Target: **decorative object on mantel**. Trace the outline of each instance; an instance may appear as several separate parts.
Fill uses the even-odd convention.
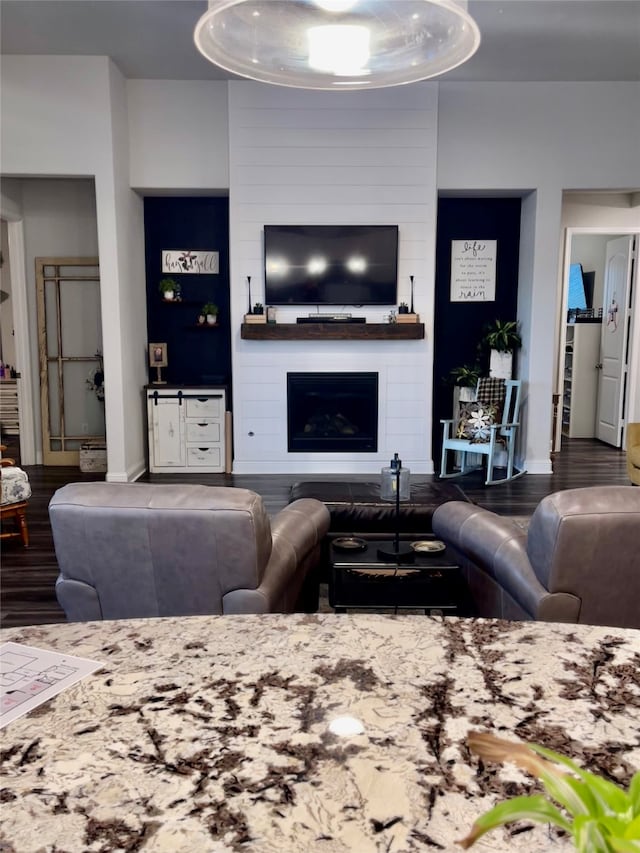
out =
[[[162,379],[161,372],[161,367],[166,367],[168,363],[167,354],[167,342],[159,342],[148,344],[149,362],[150,366],[156,368],[156,379],[151,382],[155,385],[166,385],[166,381]]]
[[[247,276],[248,298],[248,314],[252,314],[251,286],[251,276]]]
[[[391,542],[381,545],[378,549],[378,557],[385,562],[401,562],[406,563],[413,562],[415,558],[415,552],[410,542],[400,542],[400,500],[409,500],[410,494],[410,472],[408,468],[402,468],[402,462],[395,452],[389,466],[382,469],[380,491],[382,500],[395,501],[395,527],[394,538]]]
[[[204,304],[201,310],[201,314],[206,317],[206,323],[209,325],[214,325],[217,321],[217,316],[219,312],[218,306],[215,303],[209,302]]]
[[[305,89],[339,91],[367,90],[410,83],[438,76],[466,62],[476,51],[480,43],[480,30],[463,3],[450,0],[396,0],[384,2],[367,0],[281,0],[277,3],[253,0],[209,0],[208,9],[197,22],[194,34],[195,46],[207,60],[235,74],[262,82]]]
[[[489,376],[495,378],[511,379],[513,370],[513,351],[521,346],[521,338],[517,331],[518,326],[517,321],[502,321],[497,319],[486,326],[480,344],[481,349],[490,349]]]
[[[273,306],[267,306],[267,322],[271,324],[276,324],[276,308]]]
[[[245,315],[244,320],[245,323],[254,323],[263,324],[267,322],[267,316],[264,311],[264,307],[262,303],[256,302],[249,314]]]
[[[409,313],[409,309],[407,303],[405,302],[401,302],[398,307],[397,311],[398,315],[402,315],[407,314]]]
[[[410,274],[410,291],[411,295],[410,300],[410,306],[409,313],[414,314],[414,276]]]
[[[418,323],[420,320],[419,315],[415,313],[410,312],[408,313],[398,313],[396,319],[396,323],[402,324],[413,323]]]
[[[159,289],[166,301],[180,301],[181,297],[181,286],[175,279],[167,277],[162,279],[159,284]]]

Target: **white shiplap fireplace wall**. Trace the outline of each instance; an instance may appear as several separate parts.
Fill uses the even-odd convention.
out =
[[[326,93],[287,89],[243,81],[229,82],[230,245],[234,443],[234,473],[377,473],[396,451],[414,473],[431,473],[432,330],[436,203],[437,84],[424,83],[407,87],[358,93]],[[267,224],[397,224],[399,228],[398,299],[409,302],[409,275],[415,275],[414,305],[426,327],[426,339],[415,341],[311,341],[248,341],[240,339],[240,324],[248,306],[246,276],[251,276],[251,300],[264,302],[263,226]],[[379,377],[378,453],[287,453],[286,378],[288,372],[378,371]],[[384,322],[391,308],[339,307],[332,309],[366,317],[369,322]],[[309,307],[277,308],[277,322],[290,322],[310,312]]]

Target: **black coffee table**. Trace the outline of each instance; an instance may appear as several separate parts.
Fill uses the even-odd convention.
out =
[[[338,612],[343,612],[347,609],[420,609],[431,615],[468,615],[468,601],[466,585],[459,566],[446,550],[434,553],[416,553],[414,563],[392,562],[382,561],[378,556],[378,546],[390,545],[388,541],[363,540],[366,544],[363,550],[340,550],[332,543],[330,547],[329,604]]]

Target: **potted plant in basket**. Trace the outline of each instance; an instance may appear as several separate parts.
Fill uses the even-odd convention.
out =
[[[215,303],[209,302],[204,304],[201,310],[201,315],[205,315],[207,324],[212,325],[217,322],[217,317],[219,310],[218,306]]]
[[[480,343],[481,348],[490,351],[489,375],[498,378],[511,379],[512,373],[513,351],[519,348],[522,343],[518,330],[518,321],[502,321],[497,319],[485,327],[483,336]]]
[[[159,290],[162,294],[164,299],[168,301],[176,300],[180,298],[181,288],[179,283],[175,279],[167,277],[162,279],[159,284]]]

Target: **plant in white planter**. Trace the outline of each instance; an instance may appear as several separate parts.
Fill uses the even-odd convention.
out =
[[[215,324],[217,321],[217,316],[219,311],[218,306],[214,303],[210,302],[204,304],[201,310],[201,314],[206,317],[206,322],[211,325]]]
[[[179,284],[174,278],[163,278],[159,284],[159,289],[162,294],[164,299],[168,301],[171,301],[180,297],[181,289]]]
[[[466,402],[475,400],[475,391],[481,371],[479,364],[469,365],[465,364],[451,369],[446,380],[450,383],[454,385],[454,402],[456,405],[458,401]]]
[[[486,327],[481,342],[481,348],[490,350],[489,373],[490,377],[508,379],[512,378],[513,366],[513,351],[521,346],[522,342],[519,334],[517,321],[502,321],[497,319]]]

